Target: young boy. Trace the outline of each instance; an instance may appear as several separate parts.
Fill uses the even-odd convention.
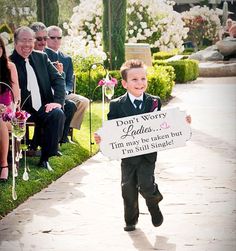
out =
[[[122,194],[124,205],[124,216],[126,225],[124,228],[125,231],[134,231],[137,223],[139,215],[138,194],[140,193],[146,201],[146,204],[151,215],[152,222],[155,227],[157,227],[161,225],[163,221],[163,217],[158,204],[163,198],[162,194],[158,191],[158,186],[155,182],[154,172],[157,153],[153,152],[154,153],[145,154],[127,158],[121,159],[121,173],[122,175],[121,180]],[[141,60],[129,60],[122,65],[120,70],[122,78],[122,85],[127,90],[126,94],[111,101],[110,106],[110,110],[108,114],[108,120],[120,118],[150,112],[155,109],[160,110],[161,108],[161,102],[159,97],[145,93],[148,84],[147,81],[147,76],[146,67]],[[94,137],[97,144],[101,143],[101,137],[96,133]],[[188,116],[189,123],[191,118]]]

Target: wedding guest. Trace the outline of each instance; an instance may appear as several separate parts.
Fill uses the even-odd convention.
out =
[[[233,20],[230,18],[229,17],[226,21],[226,26],[225,24],[223,35],[222,33],[222,38],[224,38],[230,36],[230,35],[229,31],[231,27],[233,24]]]
[[[6,55],[6,51],[3,39],[0,36],[0,83],[0,98],[0,181],[7,181],[9,169],[8,168],[8,163],[7,159],[9,148],[9,130],[11,130],[11,126],[9,122],[2,121],[1,114],[5,111],[6,107],[12,106],[13,101],[19,105],[20,103],[20,91],[18,81],[18,77],[16,68],[14,63],[10,62]],[[2,83],[9,85],[13,92],[13,98],[12,93],[9,88]]]
[[[28,118],[43,129],[41,150],[41,155],[39,163],[39,166],[46,168],[51,171],[53,170],[49,163],[49,157],[57,155],[58,149],[58,143],[62,136],[63,128],[65,120],[65,116],[62,109],[65,101],[65,94],[64,79],[50,61],[45,53],[34,50],[34,45],[35,35],[33,30],[28,27],[23,26],[15,30],[14,37],[14,50],[10,58],[15,64],[17,69],[21,91],[21,100],[23,104],[23,109],[32,115]]]
[[[232,25],[229,30],[229,36],[232,38],[236,38],[236,23]]]
[[[80,129],[84,116],[85,112],[88,107],[89,103],[89,99],[81,95],[73,93],[74,79],[74,75],[72,59],[70,56],[60,51],[62,36],[62,31],[60,27],[56,26],[49,26],[47,29],[48,33],[47,46],[45,49],[45,51],[52,62],[58,62],[63,64],[63,72],[65,73],[66,91],[66,100],[73,101],[76,105],[77,109],[71,121],[70,126],[72,128]],[[61,141],[62,143],[71,142],[65,134]]]
[[[29,27],[35,32],[35,36],[34,49],[37,50],[44,52],[47,44],[47,29],[45,25],[41,22],[35,22]],[[70,124],[75,112],[76,112],[77,108],[75,102],[71,100],[67,99],[66,98],[64,107],[64,111],[66,118],[64,126],[63,133],[62,137],[59,142],[64,141],[66,141],[63,139],[67,139],[67,136],[70,129]],[[54,65],[62,76],[65,77],[64,75],[63,68],[63,64],[58,62],[57,63],[53,62]],[[36,147],[37,144],[35,142],[33,148],[37,148]],[[35,132],[39,134],[37,131]],[[40,129],[35,128],[38,130]]]
[[[163,221],[163,216],[159,207],[159,203],[163,198],[163,197],[158,188],[158,186],[155,182],[154,172],[156,163],[157,153],[153,152],[148,154],[142,154],[137,156],[125,158],[121,160],[121,186],[124,205],[125,231],[135,231],[139,216],[138,194],[140,193],[146,201],[146,204],[151,215],[152,222],[155,227],[157,227],[161,225]],[[108,120],[121,118],[151,112],[155,109],[160,111],[161,107],[161,101],[159,97],[151,95],[145,92],[148,85],[146,67],[142,61],[138,60],[127,60],[121,67],[122,85],[127,91],[127,93],[115,99],[111,100],[108,116]],[[101,137],[96,133],[94,137],[97,144],[101,142]],[[190,123],[191,121],[191,117],[187,116],[186,120]]]

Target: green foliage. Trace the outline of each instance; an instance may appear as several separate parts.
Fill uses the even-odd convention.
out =
[[[161,100],[163,101],[167,100],[169,96],[170,96],[175,83],[174,81],[175,77],[175,75],[173,67],[169,66],[155,66],[155,67],[149,70],[148,73],[148,85],[147,92],[151,94],[160,96]]]
[[[73,56],[73,63],[75,70],[74,68],[75,74],[76,74],[80,72],[87,72],[91,66],[93,64],[100,63],[101,59],[100,58],[93,55],[90,55],[85,58],[79,55],[75,55],[77,56]],[[102,62],[101,63],[102,65]]]
[[[87,97],[92,99],[94,101],[101,100],[102,94],[102,89],[98,84],[99,80],[100,80],[105,77],[106,73],[102,67],[99,68],[95,70],[90,70],[90,82],[89,79],[89,72],[78,72],[76,75],[76,93]],[[114,97],[120,96],[121,95],[126,92],[122,89],[121,83],[121,79],[119,71],[110,71],[109,73],[111,77],[115,77],[118,81],[118,85],[115,88],[115,93]]]
[[[0,0],[1,9],[0,16],[0,23],[7,23],[12,29],[13,30],[18,27],[24,25],[28,26],[31,23],[36,20],[35,13],[36,5],[36,1],[28,0],[16,0],[12,1],[6,0]]]
[[[148,72],[148,78],[149,86],[147,91],[151,94],[155,95],[159,95],[164,101],[170,96],[172,89],[174,85],[174,81],[175,77],[174,68],[170,66],[162,66],[154,68]],[[89,72],[79,72],[76,76],[76,93],[90,98],[94,101],[101,100],[102,96],[102,88],[98,84],[99,80],[105,77],[105,73],[103,69],[99,69],[90,71],[90,86],[89,83]],[[109,71],[110,76],[115,78],[118,80],[118,84],[115,88],[115,93],[113,99],[122,95],[127,91],[123,87],[121,83],[121,79],[120,72],[115,70],[113,71]]]
[[[186,82],[195,80],[199,76],[199,72],[198,61],[194,60],[185,59],[183,60],[179,60],[167,62],[162,60],[155,60],[153,61],[153,65],[168,65],[173,67],[175,71],[176,78],[176,82],[180,83],[184,83]]]
[[[105,63],[106,66],[112,69],[119,69],[122,64],[125,60],[125,49],[124,45],[126,36],[125,31],[126,33],[126,12],[127,0],[112,0],[114,1],[103,0],[104,11],[103,14],[103,43],[104,51],[108,54],[108,59]],[[109,33],[109,23],[110,22],[111,29]],[[110,13],[109,10],[109,2],[110,4]]]
[[[174,50],[167,52],[168,51],[164,51],[153,53],[153,59],[156,60],[164,60],[170,58],[174,56],[178,53],[178,50]]]
[[[59,8],[59,25],[61,28],[64,22],[69,22],[70,19],[73,14],[73,8],[78,5],[79,5],[80,1],[78,0],[66,0],[68,1],[62,0],[58,0]],[[69,8],[67,7],[70,6]]]
[[[12,34],[12,31],[10,27],[5,23],[1,25],[0,26],[0,33],[5,32],[9,33],[7,34]]]
[[[0,26],[0,34],[5,32],[7,33],[9,37],[8,38],[8,43],[12,43],[13,41],[13,34],[12,29],[8,26],[9,25],[5,23],[1,25]]]
[[[37,20],[42,22],[47,26],[54,25],[58,25],[59,10],[59,6],[57,0],[49,0],[51,1],[43,0],[37,0]]]

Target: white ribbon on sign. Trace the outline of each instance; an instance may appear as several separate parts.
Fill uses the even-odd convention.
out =
[[[30,64],[28,58],[25,59],[26,63],[27,81],[27,88],[31,93],[32,105],[35,110],[38,111],[42,104],[41,99],[38,83],[33,67]]]

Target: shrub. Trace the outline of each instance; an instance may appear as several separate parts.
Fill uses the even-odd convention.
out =
[[[169,52],[165,51],[164,51],[153,53],[153,59],[156,60],[164,60],[176,55],[178,52],[178,50],[173,50]]]
[[[167,62],[162,60],[154,60],[153,63],[154,66],[159,65],[166,66],[168,65],[173,67],[175,72],[176,78],[176,82],[180,83],[184,83],[186,82],[195,80],[199,76],[199,72],[198,61],[194,60],[185,59],[183,60],[179,60]]]
[[[90,71],[90,85],[89,82],[89,72],[83,72],[77,71],[76,76],[76,93],[92,99],[93,101],[100,100],[101,100],[102,94],[102,89],[98,84],[99,80],[100,80],[105,77],[106,74],[103,68],[101,66],[99,69]],[[113,77],[117,79],[118,80],[118,84],[115,88],[115,94],[113,98],[121,95],[126,92],[125,91],[121,85],[121,77],[119,71],[110,71],[109,73],[111,77]]]
[[[164,101],[170,96],[175,83],[174,81],[175,77],[174,71],[173,67],[169,66],[156,66],[152,68],[151,68],[148,73],[148,85],[147,92],[151,94],[160,96],[161,100]]]
[[[175,77],[174,68],[170,66],[156,66],[148,70],[148,87],[147,92],[151,94],[160,96],[163,101],[167,99],[171,94],[174,85],[174,81]],[[90,98],[94,101],[101,100],[102,94],[102,88],[98,84],[99,80],[105,76],[105,73],[103,69],[99,68],[100,69],[90,71],[90,86],[89,83],[89,72],[82,72],[76,71],[76,93]],[[120,73],[117,69],[113,71],[109,71],[110,76],[115,78],[118,80],[118,84],[115,88],[115,93],[113,98],[123,95],[126,91],[122,86]]]

